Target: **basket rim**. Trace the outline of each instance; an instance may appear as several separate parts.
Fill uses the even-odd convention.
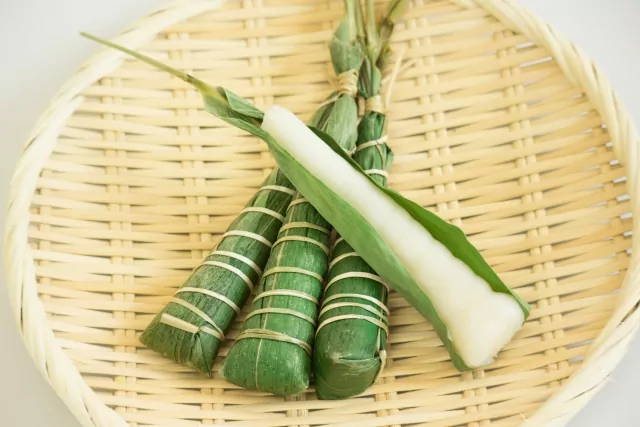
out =
[[[93,54],[61,88],[35,124],[14,170],[8,202],[7,219],[4,232],[4,259],[8,293],[13,313],[28,351],[42,375],[82,425],[86,427],[128,427],[127,422],[100,400],[95,392],[87,385],[70,358],[62,349],[48,325],[44,308],[37,294],[37,284],[33,260],[27,237],[29,210],[40,172],[56,144],[59,131],[83,100],[80,92],[104,75],[116,69],[124,60],[124,56],[112,49]],[[628,194],[636,194],[636,172],[639,153],[636,149],[639,137],[634,123],[606,77],[581,49],[531,11],[512,0],[449,0],[455,4],[467,8],[483,8],[512,30],[522,33],[531,41],[546,48],[572,84],[584,91],[607,127],[616,157],[626,169]],[[589,350],[580,368],[529,418],[523,422],[522,427],[564,427],[599,392],[612,372],[626,353],[630,342],[640,325],[640,274],[636,251],[633,251],[615,310]],[[137,21],[126,31],[113,40],[134,48],[145,45],[166,28],[197,15],[220,8],[223,0],[172,0]],[[632,197],[632,212],[636,211],[637,201]],[[633,232],[640,231],[634,217]]]

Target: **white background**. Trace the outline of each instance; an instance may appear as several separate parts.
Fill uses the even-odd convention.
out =
[[[96,45],[81,39],[77,32],[84,30],[106,37],[112,37],[161,1],[152,0],[0,0],[0,51],[2,55],[0,66],[0,199],[6,202],[10,177],[22,146],[32,125],[56,91],[74,71],[78,65],[96,49]],[[640,1],[634,0],[519,0],[579,44],[608,76],[637,123],[640,123]],[[11,315],[4,286],[0,286],[0,425],[10,427],[75,427],[79,425],[40,375],[32,363],[22,343]],[[636,427],[640,418],[640,406],[635,398],[636,384],[640,384],[640,339],[636,339],[630,351],[606,387],[572,423],[570,427]]]

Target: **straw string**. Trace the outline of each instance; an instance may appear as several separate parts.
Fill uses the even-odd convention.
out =
[[[268,297],[281,296],[294,297],[306,300],[311,302],[316,305],[320,302],[314,297],[306,293],[300,291],[285,289],[276,289],[274,290],[264,291],[256,296],[253,301],[254,303],[260,299]]]
[[[328,268],[331,270],[333,266],[334,266],[341,261],[347,258],[354,257],[359,257],[359,256],[356,251],[352,251],[341,255],[333,259],[330,263]]]
[[[381,95],[377,94],[365,100],[365,112],[375,112],[381,114],[385,114],[385,106]]]
[[[274,274],[285,273],[292,273],[306,275],[314,278],[322,282],[324,278],[319,274],[312,271],[297,267],[278,266],[271,268],[265,272],[262,279],[264,280],[267,277]]]
[[[208,256],[216,256],[216,255],[229,257],[240,261],[252,268],[258,276],[262,275],[262,269],[254,262],[250,259],[242,255],[230,251],[226,251],[214,249]]]
[[[349,278],[362,278],[371,280],[377,282],[381,284],[389,291],[389,287],[378,275],[364,272],[348,272],[346,273],[340,274],[331,279],[327,285],[326,284],[325,292],[334,284],[339,281]]]
[[[241,214],[248,213],[252,212],[265,214],[273,217],[281,222],[285,222],[285,217],[279,213],[273,210],[266,208],[262,207],[258,207],[252,206],[254,207],[247,207],[243,209],[240,213]]]
[[[250,278],[243,272],[237,268],[229,264],[217,261],[204,261],[199,267],[206,266],[215,266],[230,271],[243,280],[243,281],[247,286],[250,293],[254,285]]]
[[[297,205],[305,203],[310,203],[307,198],[301,197],[300,198],[293,200],[288,207],[287,210],[292,208]]]
[[[385,323],[387,323],[387,318],[385,314],[378,310],[368,305],[360,303],[348,302],[336,302],[336,303],[325,305],[319,313],[319,317],[329,311],[340,308],[349,307],[354,307],[368,311],[380,318]]]
[[[268,247],[271,248],[273,244],[262,235],[242,230],[231,230],[224,233],[221,240],[224,240],[224,238],[232,236],[245,237],[255,240],[264,244]]]
[[[213,329],[203,326],[199,327],[169,314],[163,313],[160,319],[160,323],[176,328],[195,335],[200,332],[213,336],[221,341],[224,341],[224,336],[217,331]]]
[[[179,305],[195,314],[203,320],[214,328],[220,336],[220,340],[224,340],[224,332],[213,320],[213,319],[197,307],[177,297],[173,297],[170,301],[171,303]],[[161,321],[162,323],[162,316]]]
[[[371,302],[372,303],[379,307],[386,316],[389,316],[389,310],[386,305],[377,299],[373,297],[367,295],[352,293],[338,293],[326,298],[323,302],[323,304],[327,304],[332,301],[343,298],[348,298],[359,299]]]
[[[274,185],[266,185],[259,188],[258,191],[278,191],[295,197],[296,191],[290,188],[282,186]]]
[[[412,67],[416,65],[417,63],[416,59],[412,59],[403,64],[402,65],[402,61],[406,53],[406,47],[402,46],[397,58],[394,64],[391,74],[383,79],[381,83],[387,87],[383,90],[386,94],[383,105],[383,107],[385,110],[389,107],[391,100],[391,96],[393,92],[393,88],[397,80],[397,78]]]
[[[369,175],[377,175],[382,176],[386,178],[390,177],[389,176],[388,172],[384,170],[376,169],[367,169],[369,170],[364,170],[365,173]]]
[[[225,296],[213,291],[202,288],[184,287],[177,290],[174,295],[177,295],[183,293],[199,293],[211,297],[220,301],[224,303],[230,307],[237,314],[241,313],[240,307],[231,300]]]
[[[319,105],[321,107],[330,104],[336,101],[340,96],[344,94],[348,95],[353,98],[357,97],[358,87],[359,71],[354,69],[350,69],[342,73],[337,76],[337,88],[335,93]]]
[[[273,245],[274,249],[278,245],[284,242],[291,241],[304,242],[312,244],[320,248],[325,254],[329,255],[329,248],[325,245],[323,243],[319,242],[314,239],[309,237],[292,235],[293,236],[285,236],[278,239]]]
[[[280,230],[281,233],[288,230],[302,228],[310,229],[315,230],[328,235],[332,232],[328,229],[309,222],[290,222],[290,223],[283,225]]]
[[[346,94],[350,96],[355,98],[358,91],[358,87],[359,71],[355,69],[351,69],[342,73],[337,76],[338,84],[338,91],[337,89],[338,96],[342,94]]]
[[[353,314],[347,314],[343,315],[340,315],[328,318],[321,323],[318,327],[316,331],[316,336],[322,328],[330,324],[341,321],[346,320],[363,320],[373,324],[377,326],[381,329],[388,333],[388,326],[383,322],[379,320],[369,316]]]
[[[267,314],[271,314],[269,313],[288,315],[292,316],[297,317],[306,321],[314,327],[316,326],[316,320],[305,314],[292,309],[284,308],[276,308],[270,307],[268,308],[258,309],[251,312],[247,315],[247,319],[248,319],[256,315]],[[266,329],[260,328],[261,331]]]
[[[236,339],[236,342],[241,340],[250,338],[271,340],[288,343],[296,345],[302,349],[311,357],[312,355],[312,349],[310,345],[304,341],[290,336],[286,334],[274,331],[263,329],[247,329],[239,334]]]
[[[355,153],[359,152],[365,149],[381,145],[385,145],[388,141],[388,135],[385,135],[377,139],[359,144],[355,149]]]
[[[384,371],[385,366],[386,368],[387,358],[387,353],[386,349],[382,348],[381,350],[381,340],[380,333],[379,331],[377,346],[379,350],[378,349],[378,354],[377,354],[380,359],[380,367],[378,372],[372,383],[373,384],[377,383],[381,376]]]

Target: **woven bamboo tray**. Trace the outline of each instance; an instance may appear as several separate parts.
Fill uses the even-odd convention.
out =
[[[206,379],[144,348],[135,338],[214,245],[233,217],[275,165],[264,143],[235,130],[204,113],[199,96],[183,83],[112,51],[100,50],[64,87],[35,127],[14,176],[6,237],[6,268],[15,315],[36,364],[84,426],[115,427],[127,426],[184,427],[219,423],[239,427],[319,426],[562,427],[599,389],[619,361],[639,323],[640,282],[631,253],[638,159],[636,130],[605,79],[580,50],[528,12],[508,0],[415,0],[395,38],[396,47],[414,65],[396,80],[390,111],[390,144],[397,155],[390,186],[462,227],[504,279],[535,307],[529,321],[492,366],[470,373],[459,374],[453,367],[430,325],[396,294],[391,297],[390,361],[380,381],[360,397],[342,401],[317,401],[312,390],[299,398],[285,399],[239,389],[218,378]],[[156,56],[212,82],[226,86],[263,107],[278,102],[306,118],[330,92],[327,41],[342,11],[341,0],[245,0],[224,2],[198,1],[171,3],[132,26],[117,41]]]

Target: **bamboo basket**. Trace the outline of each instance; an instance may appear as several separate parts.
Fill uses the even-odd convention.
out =
[[[388,365],[379,381],[360,397],[339,401],[318,401],[312,390],[299,397],[286,399],[240,389],[216,377],[209,380],[144,348],[136,338],[203,257],[275,164],[265,145],[204,113],[199,96],[183,83],[112,51],[101,50],[64,86],[35,127],[14,175],[6,234],[6,270],[15,317],[37,366],[84,426],[196,426],[222,423],[237,427],[325,426],[562,427],[596,394],[623,355],[639,323],[640,284],[632,249],[638,172],[637,132],[606,79],[581,51],[535,16],[509,0],[415,0],[394,38],[396,49],[414,64],[396,80],[390,111],[390,144],[397,155],[389,185],[461,227],[500,274],[535,308],[527,324],[490,367],[465,374],[456,372],[430,325],[397,295],[390,296],[391,328]],[[260,106],[281,103],[306,119],[331,90],[326,42],[342,11],[340,0],[249,0],[220,2],[197,0],[170,3],[130,27],[116,41],[161,58],[208,81],[227,86]],[[218,368],[229,347],[228,341],[217,362]]]

